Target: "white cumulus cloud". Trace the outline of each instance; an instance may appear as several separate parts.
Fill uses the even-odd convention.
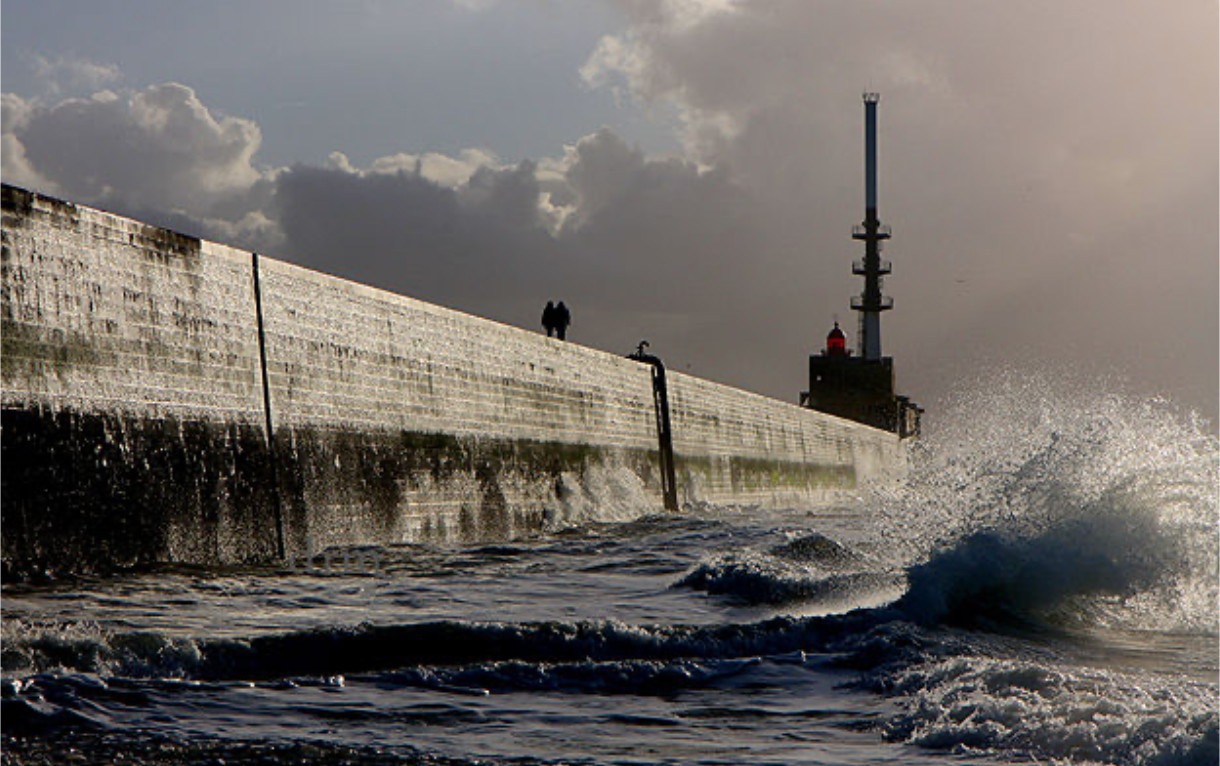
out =
[[[39,175],[53,183],[62,193],[82,201],[155,207],[198,215],[211,215],[227,205],[226,196],[247,191],[264,175],[252,162],[262,138],[257,124],[243,118],[215,115],[205,107],[191,88],[174,82],[122,95],[103,90],[90,97],[66,99],[51,106],[12,100],[14,110],[21,116],[5,120],[4,138]]]
[[[93,92],[106,85],[121,80],[121,71],[117,65],[97,62],[69,56],[58,56],[52,59],[41,55],[35,55],[30,62],[31,68],[44,89],[54,95],[69,92]]]

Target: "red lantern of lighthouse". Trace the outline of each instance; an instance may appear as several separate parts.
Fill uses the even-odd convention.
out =
[[[826,340],[826,355],[846,355],[846,337],[836,321],[833,328],[829,333]]]

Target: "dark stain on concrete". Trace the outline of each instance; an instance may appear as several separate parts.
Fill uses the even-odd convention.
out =
[[[141,418],[123,414],[4,408],[0,428],[0,457],[4,468],[2,476],[3,569],[6,577],[21,578],[45,573],[103,573],[168,561],[196,563],[254,562],[267,560],[275,550],[265,446],[257,427],[183,420]]]
[[[45,207],[48,211],[48,215],[69,228],[78,228],[80,224],[80,214],[77,206],[69,202],[50,197],[4,183],[0,188],[0,208],[5,214],[5,227],[20,228],[26,226],[33,217],[40,214],[39,207]]]
[[[21,188],[4,184],[0,189],[0,208],[5,213],[12,214],[4,220],[5,227],[21,228],[26,226],[34,206],[35,194]]]
[[[141,246],[147,256],[162,258],[176,257],[185,260],[197,258],[201,252],[201,239],[193,236],[154,226],[143,224],[135,238],[134,244]]]
[[[501,478],[507,467],[498,461],[479,461],[475,467],[475,473],[479,483],[482,497],[478,512],[477,533],[479,537],[498,539],[508,538],[513,532],[512,518],[505,494],[501,485]]]

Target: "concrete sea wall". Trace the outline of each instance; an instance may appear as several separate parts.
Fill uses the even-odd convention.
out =
[[[200,563],[252,562],[312,553],[331,546],[455,539],[505,539],[577,520],[660,510],[657,437],[650,368],[644,364],[7,186],[3,188],[2,327],[3,419],[2,442],[3,560],[10,573],[49,568],[99,569],[164,561]],[[891,434],[686,375],[669,375],[678,488],[683,502],[796,505],[824,502],[859,483],[903,468],[903,450]]]

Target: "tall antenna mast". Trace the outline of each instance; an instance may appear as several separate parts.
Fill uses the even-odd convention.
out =
[[[865,259],[853,262],[853,274],[863,276],[865,281],[863,293],[851,298],[851,308],[860,312],[859,353],[866,361],[881,360],[880,312],[893,308],[893,299],[882,294],[882,276],[891,273],[891,263],[881,260],[882,241],[891,238],[891,228],[880,223],[877,212],[877,104],[880,97],[878,93],[864,93],[863,98],[865,109],[865,217],[863,223],[853,227],[852,238],[865,241]]]

